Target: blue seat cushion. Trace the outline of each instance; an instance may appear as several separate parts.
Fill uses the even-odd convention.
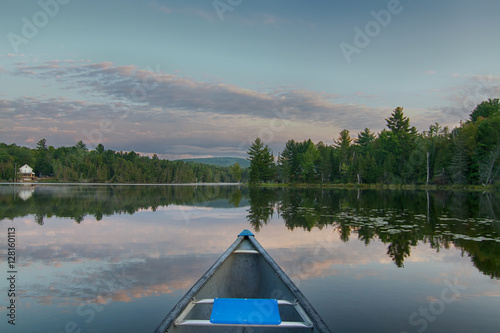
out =
[[[210,321],[213,324],[253,325],[279,325],[281,322],[277,300],[275,299],[263,299],[229,298],[215,298],[212,310]]]

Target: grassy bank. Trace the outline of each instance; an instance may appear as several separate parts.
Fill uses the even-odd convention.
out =
[[[248,183],[239,183],[242,185],[250,187],[269,188],[310,188],[343,189],[364,189],[387,190],[438,190],[461,191],[471,191],[480,192],[484,191],[500,193],[500,183],[488,186],[478,185],[429,185],[407,184],[355,184],[349,183],[345,184],[323,183],[324,184],[316,183],[256,183],[252,184]],[[45,179],[41,179],[36,182],[24,183],[25,184],[50,184],[54,183],[61,184],[105,184],[114,185],[112,184],[149,185],[153,184],[158,185],[172,184],[170,185],[182,185],[183,183],[140,183],[136,182],[132,183],[104,182],[89,182],[85,180],[79,181],[62,181],[51,178],[47,178]],[[8,184],[12,182],[4,182]],[[186,184],[194,184],[192,183],[184,183]],[[201,185],[205,183],[197,183]]]
[[[500,192],[500,185],[483,186],[481,185],[428,185],[406,184],[354,184],[350,183],[346,184],[339,184],[325,183],[321,184],[299,183],[266,183],[248,184],[245,185],[266,188],[321,188],[344,189],[367,189],[390,190],[439,190],[462,191],[464,190],[469,191],[485,191]]]

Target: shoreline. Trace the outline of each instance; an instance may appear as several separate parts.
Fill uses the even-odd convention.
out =
[[[488,186],[478,185],[436,185],[400,184],[336,184],[326,183],[320,184],[298,183],[260,183],[258,184],[245,184],[250,187],[271,188],[315,188],[338,189],[346,189],[357,190],[361,189],[368,190],[430,190],[434,191],[438,190],[451,191],[469,191],[473,192],[486,191],[496,192],[500,191],[500,187],[493,185]]]
[[[125,186],[189,186],[241,186],[241,185],[245,186],[247,184],[241,183],[111,183],[81,182],[17,182],[0,182],[0,185],[14,185],[33,186],[40,185],[59,186],[63,185],[82,186],[106,186],[110,185]]]
[[[243,183],[114,183],[110,182],[106,183],[86,182],[45,182],[16,182],[0,182],[0,185],[9,185],[32,186],[37,185],[60,186],[64,185],[79,186],[104,186],[108,185],[123,186],[214,186],[239,186],[263,188],[293,188],[304,189],[309,188],[332,189],[363,190],[428,190],[435,191],[439,190],[444,191],[464,191],[477,192],[481,191],[494,192],[500,192],[500,187],[493,185],[488,186],[478,185],[434,185],[402,184],[337,184],[325,183],[321,184],[299,183],[259,183],[255,184]]]

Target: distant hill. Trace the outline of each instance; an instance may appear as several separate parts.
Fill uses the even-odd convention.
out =
[[[250,164],[251,163],[247,160],[242,158],[230,157],[214,157],[210,158],[200,158],[182,159],[181,161],[206,164],[220,166],[225,167],[233,165],[234,165],[237,161],[241,168],[248,168]]]

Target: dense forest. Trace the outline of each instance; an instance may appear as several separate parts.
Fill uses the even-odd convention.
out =
[[[198,163],[192,163],[159,159],[157,155],[150,156],[142,156],[134,152],[118,152],[107,149],[100,143],[94,150],[88,150],[85,144],[80,141],[75,146],[55,148],[47,145],[46,139],[41,139],[37,144],[36,150],[11,144],[0,143],[0,180],[13,181],[15,176],[15,169],[27,164],[33,167],[35,175],[42,178],[48,178],[52,181],[71,182],[103,182],[126,183],[154,183],[237,182],[246,180],[246,172],[237,164],[230,167],[221,167]]]
[[[500,106],[499,99],[491,99],[480,104],[470,113],[470,119],[452,130],[437,123],[430,126],[428,131],[420,133],[410,123],[410,119],[404,115],[403,108],[397,107],[386,121],[388,127],[376,135],[368,127],[354,138],[347,129],[342,130],[331,146],[322,142],[314,144],[311,140],[300,142],[289,140],[275,163],[272,150],[257,137],[248,151],[250,163],[249,179],[251,183],[268,182],[293,183],[388,184],[484,185],[500,184]]]

